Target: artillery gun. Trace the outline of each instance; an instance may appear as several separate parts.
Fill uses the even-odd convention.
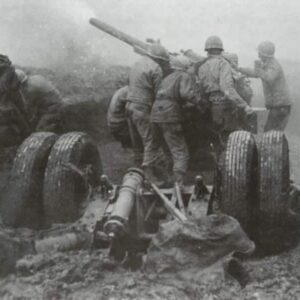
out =
[[[139,40],[105,23],[97,19],[93,18],[90,19],[90,24],[101,30],[114,37],[137,49],[147,50],[150,43],[146,43]]]
[[[133,47],[133,49],[137,54],[144,55],[146,54],[149,48],[150,45],[154,43],[159,43],[160,45],[160,39],[156,40],[151,38],[147,38],[145,43],[142,41],[110,25],[95,18],[91,18],[89,21],[91,25],[113,37],[116,38],[121,41],[132,47]],[[199,60],[203,60],[204,58],[198,55],[191,50],[186,50],[188,51],[182,51],[182,54],[186,56],[194,62],[198,62]],[[170,57],[178,55],[178,53],[172,52],[169,51]]]
[[[215,163],[208,171],[208,177],[193,156],[192,162],[196,175],[192,183],[184,187],[182,192],[176,185],[169,189],[160,189],[154,184],[146,180],[142,171],[138,169],[130,169],[125,175],[121,185],[113,185],[103,173],[101,161],[97,146],[87,134],[80,132],[71,132],[60,136],[50,133],[35,133],[25,140],[19,149],[13,166],[14,184],[19,187],[17,195],[13,195],[9,200],[10,205],[2,206],[2,216],[5,223],[14,226],[24,226],[36,228],[48,227],[52,224],[74,222],[85,213],[92,215],[87,229],[94,233],[94,246],[110,246],[112,255],[121,259],[126,251],[145,250],[152,237],[157,231],[161,220],[168,218],[177,218],[184,222],[187,218],[204,216],[208,214],[221,212],[235,217],[250,236],[257,240],[257,233],[254,228],[259,231],[261,243],[270,228],[282,226],[288,219],[288,199],[290,186],[289,175],[289,152],[287,140],[283,132],[271,131],[261,134],[259,144],[251,132],[244,130],[239,130],[231,133],[225,146],[220,164]],[[95,19],[90,19],[92,24],[135,47],[146,49],[147,44],[131,37]],[[200,132],[195,131],[192,138],[195,149],[202,147],[203,138]]]

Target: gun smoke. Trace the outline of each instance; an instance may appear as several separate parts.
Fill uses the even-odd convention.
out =
[[[248,0],[241,2],[234,0],[226,2],[220,0],[206,1],[166,1],[159,0],[153,1],[146,0],[138,1],[130,0],[126,1],[114,0],[108,1],[100,0],[54,0],[50,1],[26,0],[19,0],[9,1],[1,0],[0,5],[2,15],[0,23],[0,29],[1,37],[0,41],[1,51],[10,55],[14,61],[22,64],[40,66],[58,65],[65,64],[82,56],[95,56],[108,62],[114,62],[126,64],[131,63],[136,57],[129,48],[102,33],[98,32],[87,23],[90,17],[98,17],[104,21],[140,39],[153,38],[161,38],[163,44],[171,51],[177,51],[181,49],[192,48],[197,52],[203,52],[203,43],[208,35],[215,34],[222,36],[227,51],[234,51],[240,54],[242,62],[249,64],[256,54],[256,46],[261,40],[270,39],[277,45],[279,58],[299,58],[298,49],[300,33],[297,24],[297,13],[300,8],[296,1],[285,2],[280,0],[271,2],[265,0],[258,3]]]
[[[125,1],[117,0],[51,0],[18,0],[10,1],[0,0],[0,7],[2,14],[0,22],[0,43],[1,53],[7,54],[15,64],[24,66],[43,67],[62,72],[71,72],[77,66],[87,63],[96,67],[102,65],[113,64],[130,65],[137,59],[137,55],[126,45],[89,25],[88,20],[92,17],[96,17],[141,40],[148,38],[160,38],[162,42],[170,51],[175,52],[190,48],[204,56],[203,45],[206,37],[212,34],[216,34],[222,37],[226,51],[238,52],[240,59],[240,64],[244,66],[251,66],[256,58],[256,47],[261,40],[271,40],[277,45],[276,55],[283,64],[291,90],[292,96],[296,101],[298,90],[298,83],[300,78],[298,45],[300,44],[300,29],[298,25],[298,18],[300,6],[296,0],[287,2],[282,0],[271,1],[233,0],[225,2],[221,0],[188,1],[174,0],[129,0]],[[261,89],[260,82],[254,80],[255,89],[260,91],[256,94],[261,97]]]

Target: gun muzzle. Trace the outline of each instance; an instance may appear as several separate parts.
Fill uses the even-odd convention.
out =
[[[95,18],[92,18],[89,20],[90,24],[104,32],[118,39],[131,46],[138,46],[138,47],[143,49],[147,49],[149,44],[142,41],[121,31],[114,27],[110,25]]]
[[[104,225],[104,231],[108,236],[112,238],[119,237],[127,233],[127,225],[136,200],[136,192],[143,182],[144,178],[144,174],[142,170],[136,168],[132,168],[127,171],[124,177],[122,183],[119,193],[119,195],[115,203],[113,210],[109,219]]]

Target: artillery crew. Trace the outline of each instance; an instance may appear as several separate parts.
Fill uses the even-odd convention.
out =
[[[198,103],[195,90],[195,79],[193,75],[187,72],[190,65],[189,59],[183,56],[177,56],[171,60],[171,68],[173,72],[162,80],[156,95],[155,101],[152,108],[151,114],[151,118],[153,139],[151,145],[151,153],[155,156],[161,145],[165,145],[161,148],[166,149],[171,153],[172,160],[174,181],[178,182],[179,186],[183,186],[184,180],[188,166],[189,156],[189,151],[186,143],[182,124],[184,120],[183,106],[191,104],[196,106]]]
[[[144,54],[139,61],[134,64],[130,72],[129,79],[129,86],[127,100],[128,101],[127,110],[129,121],[130,132],[137,131],[142,140],[143,146],[143,153],[139,146],[135,146],[136,143],[133,140],[133,148],[135,159],[138,164],[136,165],[147,165],[149,162],[149,146],[152,140],[152,134],[150,126],[150,114],[156,93],[163,77],[163,70],[166,70],[169,64],[169,55],[166,49],[159,44],[155,43],[150,45],[148,50],[145,50]],[[134,136],[131,137],[134,140]]]
[[[269,41],[261,42],[257,48],[259,60],[255,61],[254,69],[244,68],[237,68],[240,72],[250,77],[260,78],[262,82],[265,99],[265,103],[266,107],[269,111],[268,118],[264,129],[265,131],[274,130],[284,130],[288,122],[291,108],[291,102],[288,88],[283,70],[281,66],[274,56],[275,52],[275,45]]]
[[[205,47],[205,51],[207,51],[207,60],[199,67],[198,72],[200,91],[203,98],[207,100],[211,108],[211,116],[214,129],[219,135],[223,143],[225,143],[229,133],[235,129],[235,125],[232,119],[234,118],[233,112],[237,110],[243,111],[247,114],[251,114],[252,110],[248,104],[241,97],[236,91],[233,78],[232,68],[229,62],[222,56],[223,48],[223,44],[220,38],[216,36],[211,36],[206,40]]]
[[[229,134],[233,131],[244,127],[243,121],[254,114],[250,106],[253,94],[248,77],[258,77],[262,79],[266,98],[266,106],[270,111],[265,130],[276,129],[284,129],[288,119],[291,104],[282,69],[274,57],[275,48],[268,42],[263,43],[258,47],[260,62],[256,62],[254,70],[239,68],[237,55],[233,53],[224,53],[222,40],[216,36],[210,36],[205,42],[206,59],[192,51],[192,56],[186,51],[181,55],[172,56],[171,73],[169,75],[169,54],[160,44],[152,43],[147,50],[139,49],[144,55],[132,68],[130,73],[127,100],[128,127],[134,151],[135,165],[144,167],[148,177],[157,178],[154,174],[160,173],[154,163],[160,162],[164,152],[165,159],[164,167],[170,170],[169,165],[173,165],[173,179],[182,186],[189,159],[189,152],[183,127],[185,121],[182,110],[185,104],[190,103],[197,104],[202,111],[206,111],[209,115],[208,122],[221,143],[215,149],[218,156],[224,148]],[[151,113],[151,127],[150,124],[150,111]]]

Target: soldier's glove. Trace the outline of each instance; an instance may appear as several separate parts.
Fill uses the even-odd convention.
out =
[[[249,106],[247,105],[244,110],[246,117],[251,117],[254,113],[253,109]]]
[[[258,71],[262,69],[262,62],[259,60],[255,60],[254,63],[254,67],[255,71]]]

